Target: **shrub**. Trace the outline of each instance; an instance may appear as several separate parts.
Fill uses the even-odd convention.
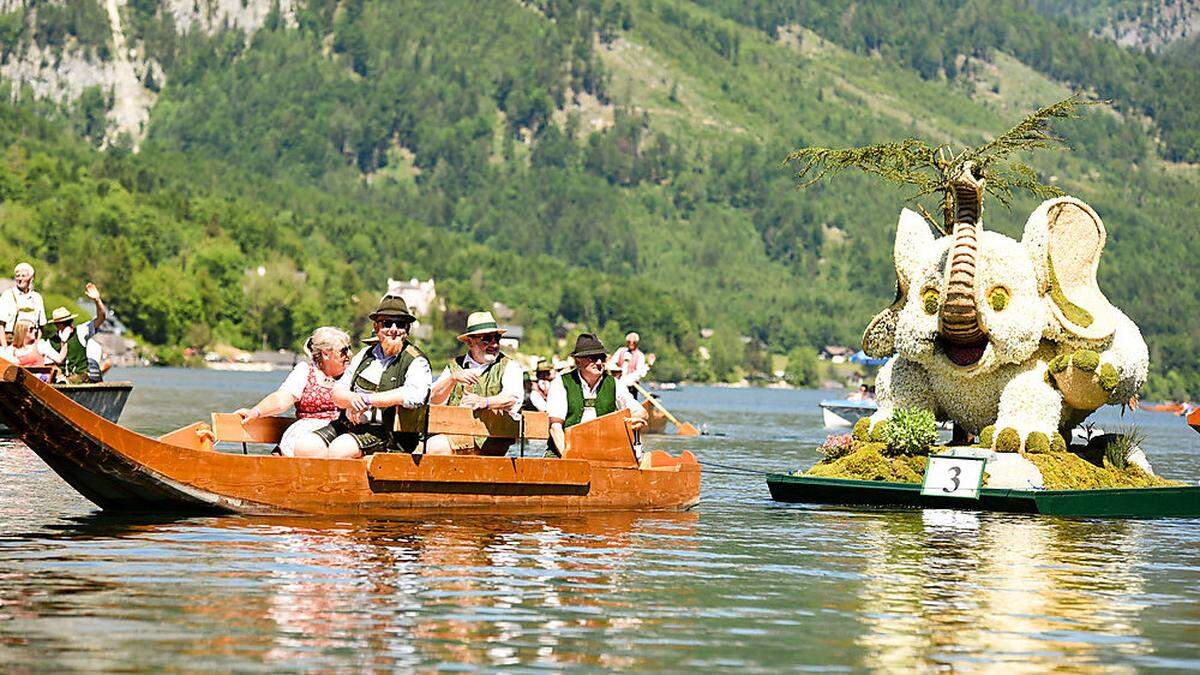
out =
[[[921,408],[900,408],[895,411],[883,434],[890,455],[928,455],[929,446],[937,441],[936,421],[932,412]]]

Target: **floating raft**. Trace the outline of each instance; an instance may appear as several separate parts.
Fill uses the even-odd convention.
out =
[[[767,483],[772,499],[779,502],[841,505],[949,509],[1035,514],[1072,517],[1110,517],[1131,518],[1200,517],[1200,486],[1071,490],[1030,490],[981,488],[978,500],[922,494],[922,485],[915,484],[797,476],[782,474],[768,474]]]
[[[359,459],[320,459],[232,453],[214,450],[214,429],[201,421],[157,439],[141,435],[94,413],[16,365],[0,368],[0,420],[19,425],[20,439],[75,490],[104,510],[142,512],[205,512],[268,515],[346,515],[387,517],[429,512],[545,513],[599,511],[684,510],[699,502],[700,466],[689,451],[675,458],[657,450],[637,459],[628,422],[615,413],[568,429],[563,459],[420,455],[382,453]],[[448,414],[470,413],[466,408],[441,410]]]

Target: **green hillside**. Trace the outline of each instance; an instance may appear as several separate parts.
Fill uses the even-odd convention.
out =
[[[908,135],[972,145],[1077,87],[1114,101],[1064,129],[1077,150],[1031,158],[1044,177],[1094,205],[1109,226],[1109,249],[1100,274],[1109,296],[1144,328],[1153,352],[1157,396],[1200,392],[1194,351],[1200,324],[1189,276],[1200,246],[1186,232],[1200,200],[1196,167],[1172,161],[1195,158],[1197,138],[1186,75],[1169,87],[1157,79],[1179,74],[1189,57],[1150,57],[1102,44],[1080,29],[1011,3],[985,13],[974,3],[812,5],[802,2],[565,1],[456,3],[302,2],[294,17],[275,12],[256,34],[180,32],[155,1],[136,0],[125,8],[126,31],[166,74],[140,152],[97,150],[107,100],[102,90],[58,111],[29,99],[3,109],[2,260],[30,253],[52,271],[44,281],[62,292],[95,277],[136,332],[158,345],[196,345],[213,340],[290,345],[317,321],[349,325],[378,294],[386,277],[435,276],[452,310],[499,300],[517,309],[534,351],[554,350],[553,329],[564,322],[596,327],[611,341],[627,328],[640,329],[666,377],[732,378],[765,368],[770,356],[830,343],[854,343],[869,317],[892,298],[891,237],[903,197],[856,176],[800,193],[780,161],[796,146],[867,144]],[[90,0],[77,0],[60,27],[32,14],[2,25],[15,42],[46,44],[45,34],[103,51],[106,36],[82,29]],[[1035,203],[1025,199],[1010,212],[991,204],[988,226],[1015,235]],[[941,11],[961,30],[928,32],[921,13]],[[909,28],[882,33],[873,27],[887,15]],[[1050,30],[1059,38],[1048,57],[1037,45]],[[453,346],[439,330],[435,352]]]

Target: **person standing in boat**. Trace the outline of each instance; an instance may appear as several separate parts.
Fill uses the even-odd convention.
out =
[[[356,458],[377,452],[396,450],[412,453],[420,440],[416,434],[401,434],[394,432],[395,407],[416,408],[427,404],[432,382],[431,366],[425,354],[408,340],[408,333],[415,319],[402,297],[388,295],[382,298],[376,311],[370,314],[377,343],[365,347],[353,359],[333,389],[332,400],[343,412],[329,424],[313,432],[328,446],[312,453],[302,451],[298,441],[296,456],[339,458]]]
[[[42,297],[33,287],[35,270],[29,263],[21,262],[14,269],[14,285],[0,295],[0,323],[3,327],[0,331],[0,347],[9,344],[8,338],[14,331],[16,322],[20,319],[24,319],[39,327],[46,323],[46,314]]]
[[[565,429],[573,426],[619,410],[628,410],[631,415],[633,430],[642,429],[646,423],[646,412],[630,394],[626,386],[605,371],[607,352],[599,338],[593,334],[583,333],[577,339],[574,349],[570,355],[575,362],[575,369],[564,373],[552,381],[549,388],[547,409],[550,425],[550,451],[559,457],[565,445]]]
[[[278,390],[267,395],[252,408],[234,411],[241,417],[243,424],[258,418],[280,414],[294,407],[297,419],[286,431],[279,442],[279,450],[283,456],[295,456],[297,451],[310,455],[322,453],[329,444],[312,432],[327,425],[339,415],[340,410],[334,403],[332,396],[334,385],[346,370],[352,354],[349,334],[335,327],[324,326],[316,329],[304,343],[304,351],[309,358],[298,362]]]
[[[633,388],[648,373],[649,367],[646,356],[639,348],[640,338],[639,333],[631,332],[625,336],[625,346],[617,349],[612,356],[609,363],[610,368],[614,367],[620,371],[619,379],[621,384],[628,388]],[[632,395],[637,398],[636,389]]]
[[[52,312],[49,325],[54,329],[47,339],[54,352],[61,352],[65,344],[65,357],[58,364],[67,383],[78,384],[101,381],[102,377],[99,365],[91,366],[88,357],[88,343],[107,319],[107,310],[99,292],[94,284],[88,283],[85,288],[85,295],[95,303],[96,313],[95,319],[75,325],[73,321],[77,316],[64,307],[58,307]]]
[[[499,326],[490,312],[482,311],[469,314],[465,332],[457,337],[468,346],[467,353],[452,360],[432,387],[430,399],[431,404],[469,407],[473,410],[503,411],[518,420],[523,399],[523,373],[521,365],[500,351],[500,341],[505,331]],[[427,439],[425,447],[425,454],[448,454],[504,456],[514,439],[475,437],[463,435],[440,434]]]

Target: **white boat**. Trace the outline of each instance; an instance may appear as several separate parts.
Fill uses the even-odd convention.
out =
[[[877,410],[877,403],[873,400],[857,400],[836,399],[832,400],[824,400],[819,403],[823,413],[824,427],[839,427],[852,426],[861,418],[868,417]]]

